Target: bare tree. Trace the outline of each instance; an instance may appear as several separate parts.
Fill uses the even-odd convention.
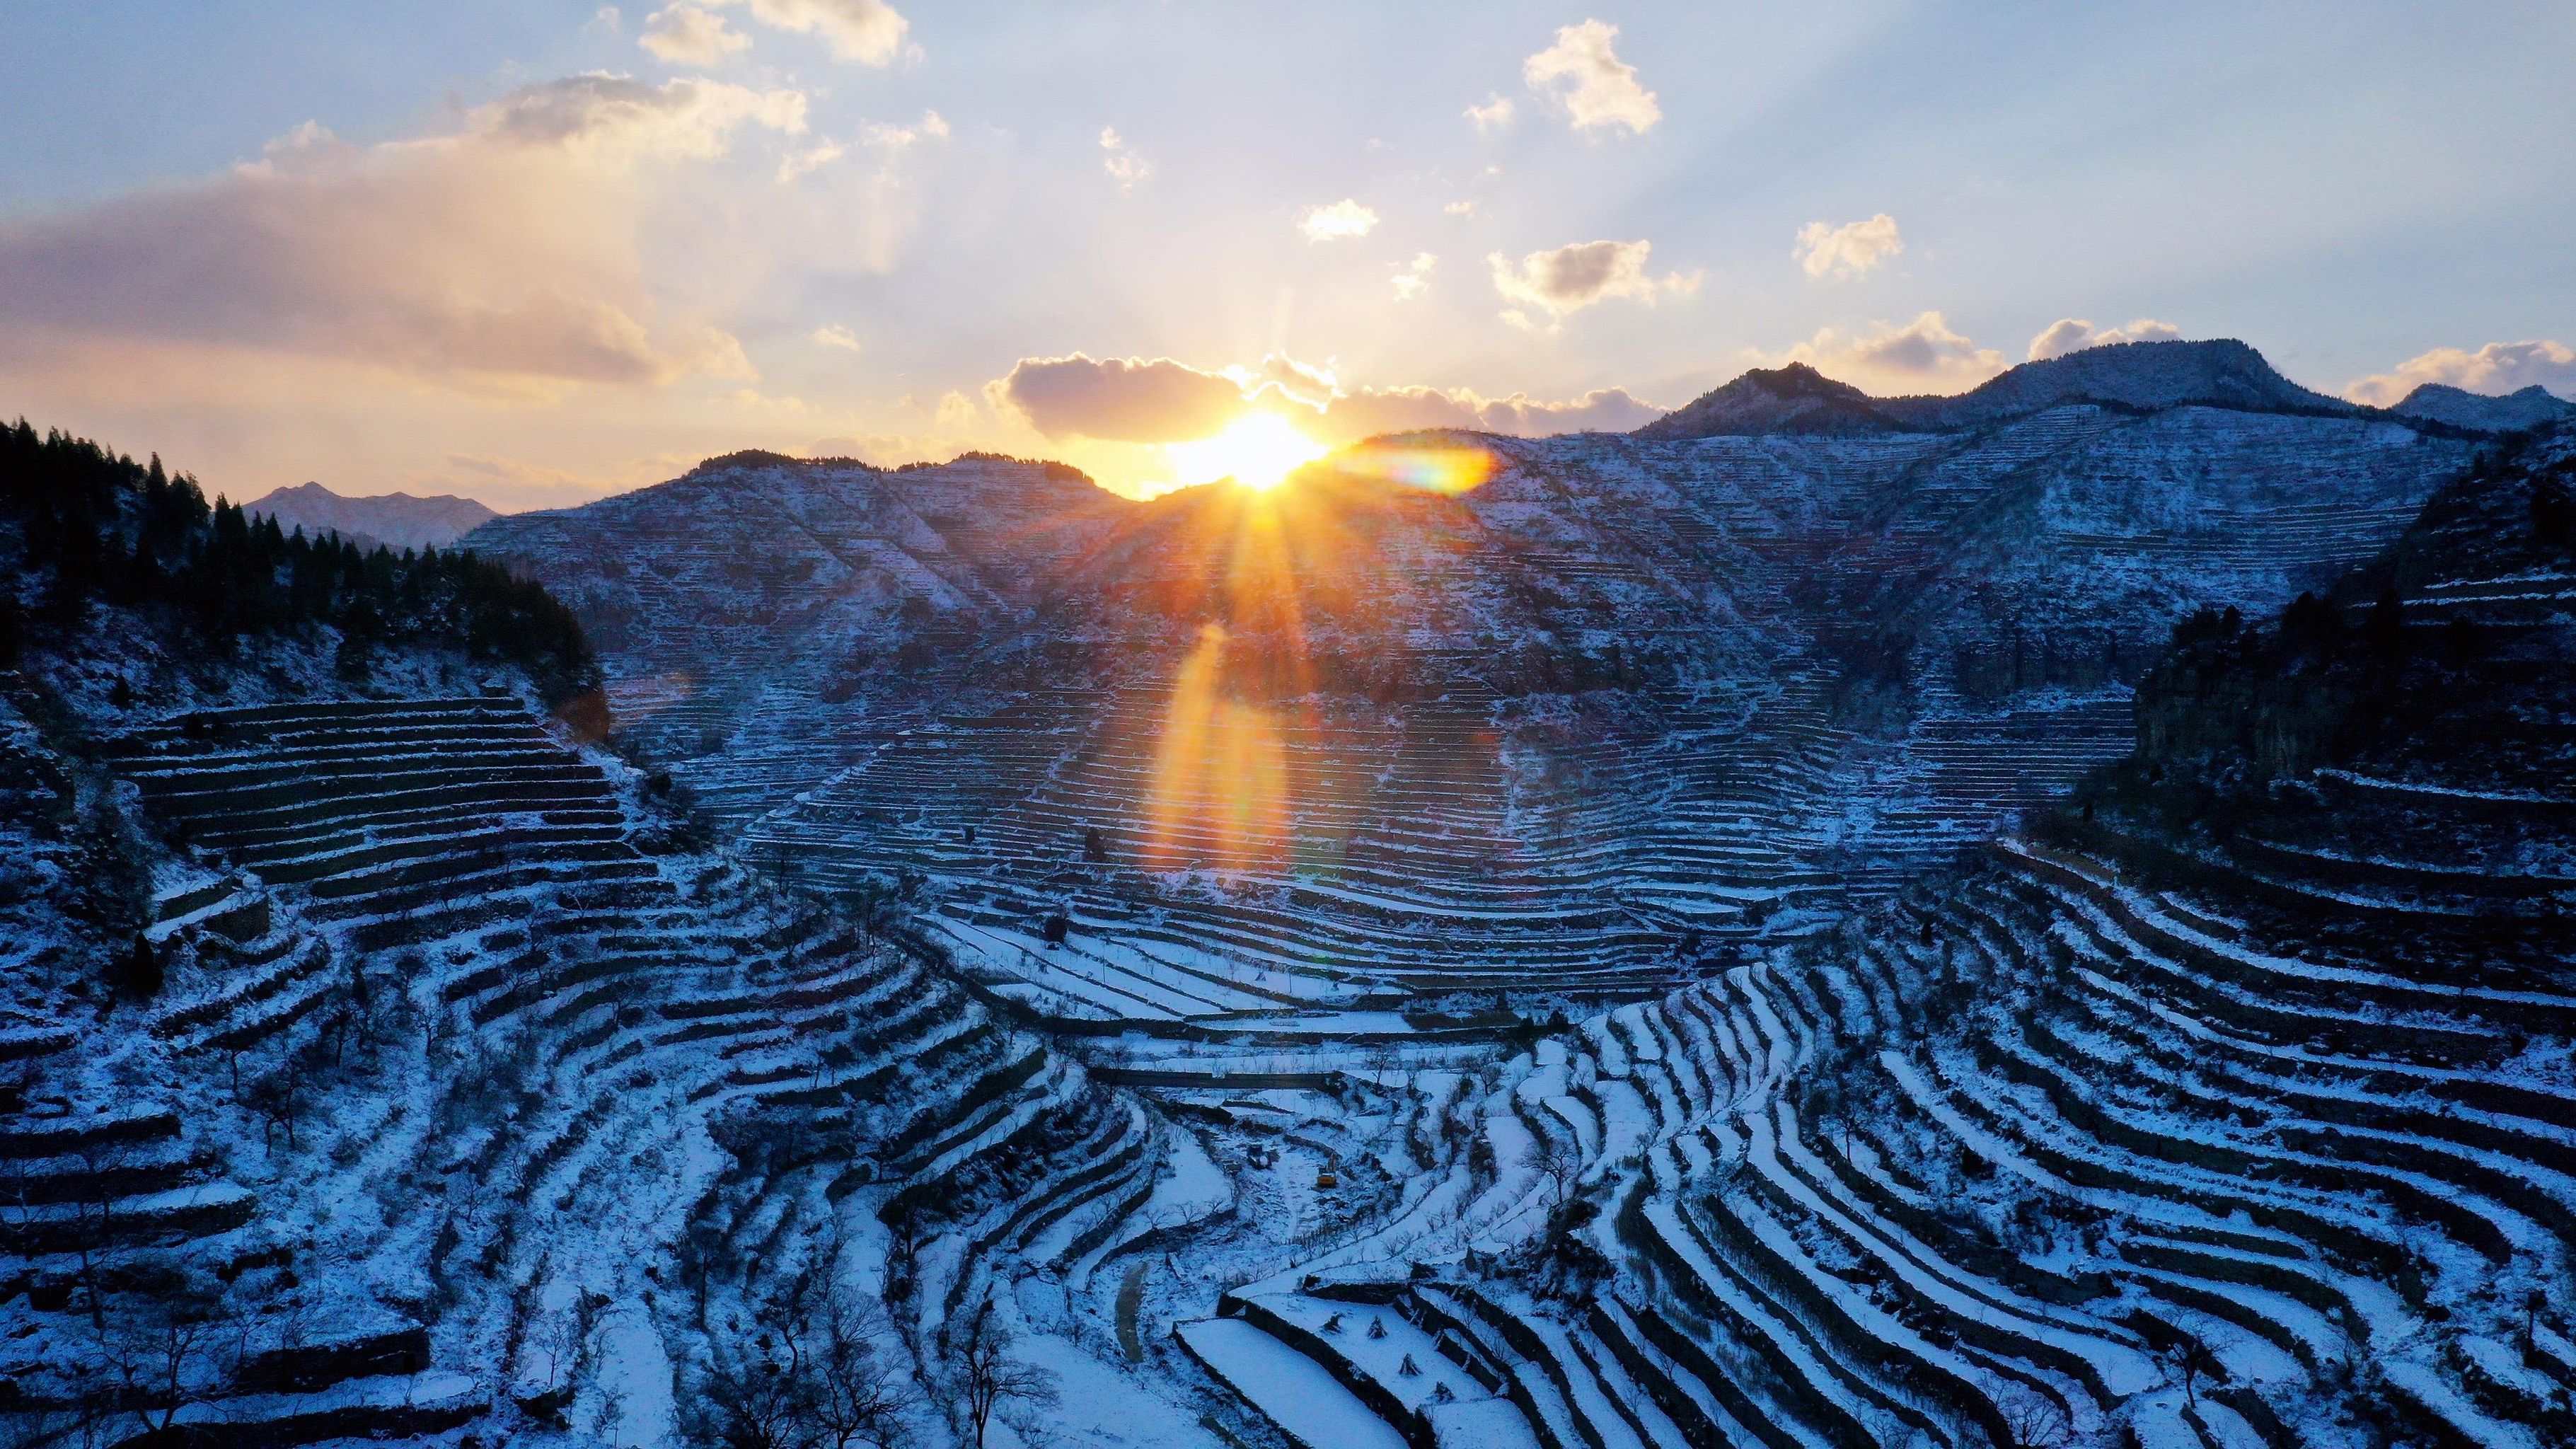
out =
[[[122,1404],[141,1422],[144,1437],[169,1439],[182,1413],[209,1391],[215,1349],[221,1333],[217,1302],[201,1293],[183,1291],[131,1301],[97,1335],[99,1349],[120,1387]]]
[[[2187,1331],[2181,1331],[2178,1337],[2163,1350],[2161,1356],[2173,1377],[2180,1381],[2185,1390],[2187,1406],[2197,1408],[2197,1383],[2204,1378],[2217,1378],[2225,1372],[2214,1352],[2204,1340]]]
[[[816,1278],[800,1274],[754,1308],[748,1334],[716,1342],[702,1384],[699,1435],[737,1449],[889,1449],[900,1437],[903,1412],[911,1401],[908,1384],[885,1367],[881,1353],[892,1328],[879,1306],[844,1286],[815,1289]]]
[[[1998,1406],[2010,1439],[2005,1449],[2064,1449],[2073,1442],[2073,1424],[2065,1407],[2052,1396],[2025,1385],[2015,1384],[2008,1389]]]
[[[1579,1145],[1569,1140],[1551,1138],[1540,1147],[1533,1157],[1533,1166],[1548,1182],[1551,1192],[1550,1207],[1561,1207],[1572,1194],[1582,1175],[1585,1164]]]
[[[1056,1375],[1042,1367],[1015,1361],[1009,1351],[1015,1337],[1007,1325],[994,1318],[994,1301],[988,1297],[977,1307],[948,1355],[949,1380],[956,1406],[972,1425],[975,1449],[984,1449],[990,1422],[1004,1405],[1046,1407],[1057,1402]]]
[[[826,1292],[813,1321],[813,1406],[819,1441],[831,1449],[850,1449],[861,1444],[871,1449],[888,1449],[900,1439],[902,1414],[913,1398],[907,1381],[891,1373],[881,1361],[892,1327],[881,1306],[838,1284]]]

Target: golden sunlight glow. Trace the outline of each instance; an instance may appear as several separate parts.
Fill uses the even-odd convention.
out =
[[[1492,454],[1482,448],[1448,443],[1373,441],[1347,450],[1337,462],[1338,470],[1350,476],[1432,492],[1455,497],[1473,491],[1489,480],[1497,462]]]
[[[1208,483],[1227,478],[1257,491],[1275,487],[1298,468],[1325,455],[1330,449],[1299,432],[1288,420],[1271,412],[1250,412],[1214,436],[1200,441],[1167,444],[1164,449],[1175,471],[1175,482],[1182,484]]]
[[[1179,869],[1202,863],[1225,871],[1284,866],[1291,833],[1290,790],[1285,741],[1272,711],[1233,696],[1227,630],[1209,622],[1177,674],[1161,728],[1147,800],[1145,863],[1151,869]]]

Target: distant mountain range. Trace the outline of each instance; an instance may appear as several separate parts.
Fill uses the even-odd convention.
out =
[[[1750,372],[1637,430],[1635,436],[1662,442],[1719,436],[1832,435],[1962,431],[2071,404],[2091,404],[2133,414],[2194,406],[2246,412],[2342,417],[2381,415],[2374,410],[2303,388],[2281,376],[2256,350],[2239,340],[2136,342],[2102,347],[2015,367],[1962,395],[1876,398],[1800,364]],[[2535,386],[2499,399],[2440,385],[2425,385],[2389,411],[2399,416],[2479,432],[2510,432],[2576,413],[2576,407]]]
[[[2576,404],[2554,396],[2536,384],[2504,396],[2481,395],[2442,384],[2426,384],[2416,388],[2390,410],[2397,414],[2483,431],[2519,431],[2576,415]]]
[[[423,497],[402,493],[362,496],[340,496],[315,481],[278,489],[245,505],[246,512],[274,517],[285,530],[303,529],[309,536],[333,531],[368,551],[381,544],[398,550],[449,546],[476,527],[502,515],[474,499],[450,495]]]

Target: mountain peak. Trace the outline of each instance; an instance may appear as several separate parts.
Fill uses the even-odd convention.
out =
[[[284,486],[244,505],[245,511],[275,518],[283,529],[302,528],[307,534],[337,533],[366,550],[382,545],[398,549],[449,546],[469,531],[500,514],[476,500],[453,495],[420,496],[402,493],[357,496],[341,495],[314,481]]]
[[[2502,396],[2475,393],[2450,385],[2430,383],[2419,385],[2389,410],[2395,414],[2486,432],[2517,431],[2576,415],[2576,404],[2560,399],[2536,383]]]
[[[1792,362],[1776,369],[1752,369],[1678,410],[1636,429],[1635,436],[1655,440],[1674,440],[1721,435],[1866,433],[1896,430],[1898,424],[1875,409],[1871,399],[1856,387],[1830,379],[1804,362]]]
[[[1964,394],[1876,398],[1800,363],[1749,372],[1635,433],[1644,439],[1671,440],[1724,435],[1962,430],[2069,403],[2089,403],[2138,412],[2197,405],[2256,412],[2348,415],[2358,411],[2352,404],[2305,389],[2281,376],[2256,349],[2237,339],[2117,343],[2016,366]]]

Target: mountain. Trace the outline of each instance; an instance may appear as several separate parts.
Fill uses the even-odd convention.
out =
[[[2087,403],[2139,413],[2190,406],[2315,416],[2351,416],[2360,412],[2354,405],[2299,387],[2279,375],[2257,351],[2239,340],[2137,342],[2098,347],[2015,367],[1962,395],[1876,398],[1823,377],[1801,363],[1770,371],[1755,370],[1636,431],[1638,437],[1668,441],[1702,436],[1964,430],[2065,405]]]
[[[623,501],[485,526],[474,556],[370,562],[251,527],[180,478],[20,426],[0,458],[0,1435],[23,1444],[970,1444],[988,1410],[1012,1443],[1941,1448],[2552,1445],[2568,1438],[2576,1169],[2576,423],[2470,445],[2377,417],[2066,404],[1966,432],[1786,437],[1378,439],[1264,494],[1220,486],[1131,503],[1059,466],[980,457],[907,470],[739,453]],[[579,649],[550,594],[497,562],[587,582],[629,732],[613,754],[530,708]]]
[[[1878,409],[1875,401],[1855,387],[1828,379],[1801,362],[1775,369],[1754,369],[1683,407],[1635,430],[1632,436],[1661,442],[1707,436],[1868,433],[1900,430],[1904,425]]]
[[[2416,388],[2390,410],[2400,416],[2421,418],[2482,432],[2509,432],[2530,428],[2576,415],[2576,404],[2560,399],[2536,383],[2508,395],[2484,395],[2441,384],[2422,384]]]
[[[2178,618],[2207,603],[2270,611],[2379,548],[2470,458],[2470,445],[2379,418],[2187,405],[2144,411],[2068,403],[1970,431],[1703,437],[1407,435],[1350,449],[1267,493],[1212,486],[1130,503],[1041,465],[980,458],[897,471],[755,454],[714,460],[673,483],[581,509],[496,520],[467,541],[569,599],[600,641],[625,729],[755,850],[820,889],[863,891],[890,881],[921,903],[928,936],[1025,1010],[1086,1029],[1124,1018],[1249,1039],[1290,1013],[1369,1000],[1465,1012],[1491,991],[1556,990],[1568,1003],[1649,994],[1754,942],[1820,930],[2127,747],[2127,694]],[[1041,927],[1061,914],[1076,935],[1049,951]]]
[[[336,532],[369,551],[380,545],[399,550],[449,546],[472,529],[501,515],[475,500],[451,495],[416,496],[405,493],[356,496],[338,495],[316,482],[280,488],[243,506],[248,512],[275,518],[288,532],[300,527],[309,535]]]

